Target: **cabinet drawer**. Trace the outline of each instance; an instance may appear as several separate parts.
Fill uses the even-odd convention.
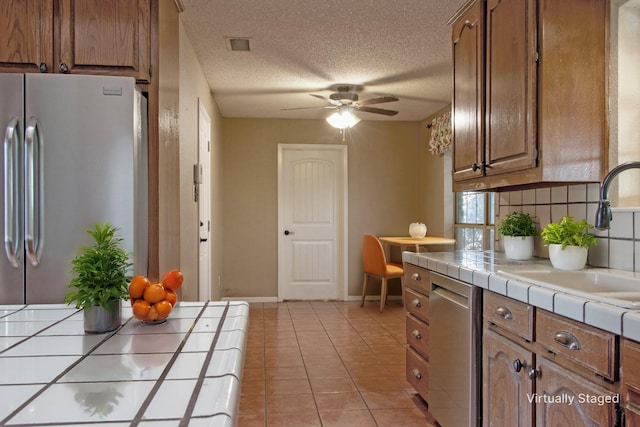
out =
[[[426,359],[428,359],[429,349],[429,333],[428,325],[410,314],[407,314],[406,319],[406,334],[407,344],[414,348],[418,352]]]
[[[617,351],[617,335],[610,333],[539,309],[536,316],[536,341],[552,353],[561,355],[568,359],[593,371],[597,374],[611,381],[616,381]]]
[[[487,321],[507,330],[529,341],[533,341],[533,324],[534,308],[524,303],[503,296],[492,292],[485,291],[483,297],[484,301],[483,306],[483,316]]]
[[[625,402],[640,406],[640,343],[625,339],[622,341],[621,350],[622,380],[624,392]]]
[[[429,318],[428,316],[429,312],[429,301],[428,297],[422,294],[418,293],[411,289],[407,288],[405,290],[405,299],[404,303],[407,311],[413,315],[419,318],[424,321],[428,322]]]
[[[410,347],[407,347],[406,358],[406,379],[411,385],[425,401],[428,401],[428,362],[417,353]]]
[[[429,271],[420,267],[413,265],[414,264],[405,263],[403,267],[404,268],[405,282],[405,288],[410,288],[416,291],[425,295],[429,294],[430,285],[429,278]]]

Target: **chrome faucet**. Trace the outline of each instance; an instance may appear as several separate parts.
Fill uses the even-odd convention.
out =
[[[626,170],[634,168],[640,169],[640,161],[633,161],[629,162],[623,163],[613,168],[605,177],[600,188],[600,199],[596,213],[595,228],[599,230],[610,229],[610,222],[612,219],[612,214],[608,197],[608,190],[611,182],[617,175]]]

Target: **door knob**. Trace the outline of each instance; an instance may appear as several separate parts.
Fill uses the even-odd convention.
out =
[[[285,229],[284,234],[288,236],[288,235],[293,234],[294,234],[294,232],[289,230],[286,230]]]

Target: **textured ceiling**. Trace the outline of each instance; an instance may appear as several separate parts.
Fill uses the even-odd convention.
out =
[[[450,103],[452,86],[451,51],[451,31],[446,22],[466,0],[181,0],[184,7],[181,18],[222,115],[226,117],[325,119],[332,110],[321,108],[329,104],[308,94],[329,96],[337,84],[358,84],[360,100],[387,95],[397,96],[400,101],[374,105],[380,108],[396,110],[400,113],[392,117],[362,112],[356,113],[362,120],[395,120],[420,121]],[[227,49],[225,37],[251,37],[252,52],[233,52]],[[298,107],[319,107],[299,110],[281,110]]]

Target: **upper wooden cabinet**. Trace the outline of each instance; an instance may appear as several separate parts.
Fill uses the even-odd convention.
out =
[[[141,82],[148,82],[150,78],[151,51],[150,46],[150,0],[7,0],[0,3],[0,25],[7,30],[0,45],[0,72],[44,72],[130,76]]]
[[[454,70],[453,117],[454,156],[453,165],[454,191],[483,190],[526,185],[551,185],[572,182],[598,182],[606,170],[607,138],[607,68],[608,0],[486,0],[475,0],[466,4],[451,20]]]

